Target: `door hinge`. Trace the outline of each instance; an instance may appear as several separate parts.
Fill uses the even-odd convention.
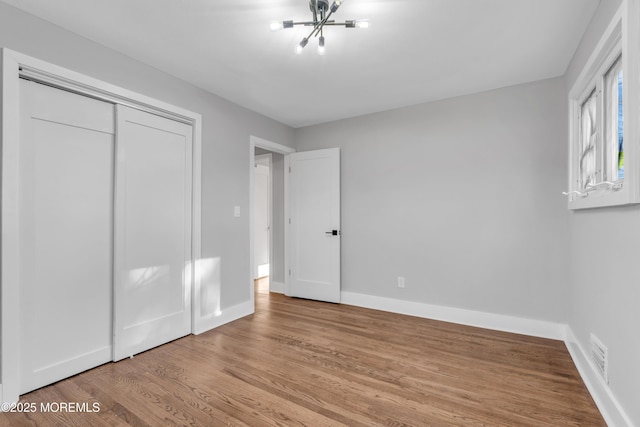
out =
[[[291,166],[289,166],[289,173],[291,173]]]
[[[291,276],[291,269],[289,269],[289,276]]]
[[[289,222],[290,225],[291,223],[291,219],[290,217],[288,222]]]

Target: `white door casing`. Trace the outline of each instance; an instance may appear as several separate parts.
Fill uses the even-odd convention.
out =
[[[116,361],[191,333],[191,261],[192,131],[191,126],[127,107],[118,105],[116,109],[117,117],[115,219],[115,266],[114,357]]]
[[[25,393],[111,360],[112,324],[112,273],[114,118],[114,108],[111,104],[21,79],[19,178],[19,249],[20,323],[20,393]]]
[[[288,253],[289,285],[286,291],[289,296],[340,303],[340,242],[341,238],[340,221],[340,152],[338,148],[320,150],[294,153],[287,156],[289,170],[288,177],[288,213],[289,217],[287,249]]]
[[[288,232],[286,227],[284,218],[288,217],[288,207],[283,199],[284,215],[279,218],[271,217],[270,239],[270,278],[269,285],[270,291],[274,291],[274,285],[277,286],[277,292],[284,292],[288,287],[289,276],[284,274],[284,283],[278,283],[274,282],[273,274],[277,261],[282,261],[279,259],[274,259],[274,242],[278,237],[283,243],[283,248],[286,248],[287,234]],[[254,172],[255,160],[255,149],[260,148],[273,153],[282,154],[286,159],[286,155],[295,152],[293,148],[251,135],[249,142],[249,175],[250,181],[249,190],[249,198],[250,202],[249,211],[252,217],[255,210],[254,206],[253,196],[255,184]],[[255,263],[254,258],[255,242],[253,220],[250,223],[250,260],[249,265],[250,271],[253,272],[254,268]],[[251,313],[255,312],[254,287],[253,273],[250,274],[249,284]],[[283,254],[284,258],[284,270],[286,271],[288,263],[286,249]],[[287,192],[288,178],[284,180],[283,197]],[[270,210],[273,215],[273,209]]]

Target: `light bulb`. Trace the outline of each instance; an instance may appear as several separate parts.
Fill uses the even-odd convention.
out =
[[[320,36],[319,41],[318,50],[318,54],[320,55],[324,55],[326,52],[325,44],[325,40],[324,36]]]
[[[270,27],[271,31],[278,31],[283,29],[292,28],[293,28],[294,24],[295,23],[291,20],[286,20],[288,21],[276,22],[271,22]]]
[[[295,51],[297,55],[301,54],[304,48],[308,43],[308,38],[303,38],[301,42],[296,46]]]
[[[345,23],[345,27],[348,28],[369,28],[369,21],[367,20],[346,20]]]

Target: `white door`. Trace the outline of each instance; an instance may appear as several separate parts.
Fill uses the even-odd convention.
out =
[[[112,267],[114,132],[114,105],[24,80],[20,80],[20,128],[18,200],[19,224],[20,354],[20,393],[24,393],[110,361],[112,349]]]
[[[188,334],[191,330],[191,292],[192,274],[191,255],[192,129],[189,125],[118,105],[117,110],[117,123],[118,135],[116,152],[115,235],[115,289],[114,360],[119,360]]]
[[[338,148],[294,153],[287,156],[289,167],[289,230],[288,234],[289,268],[290,272],[288,295],[296,297],[332,302],[340,302],[340,152]]]

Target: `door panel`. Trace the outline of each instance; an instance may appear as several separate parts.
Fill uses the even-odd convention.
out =
[[[20,393],[24,393],[112,360],[112,267],[114,135],[114,109],[113,105],[21,79],[20,90],[21,95],[19,186],[20,238],[19,255],[21,341]]]
[[[122,106],[117,106],[117,124],[118,128],[116,179],[116,255],[114,360],[119,360],[188,334],[191,330],[191,283],[192,279],[191,252],[192,130],[191,126]]]
[[[289,208],[290,218],[289,247],[290,267],[289,296],[332,302],[340,302],[340,153],[338,148],[289,154]]]

